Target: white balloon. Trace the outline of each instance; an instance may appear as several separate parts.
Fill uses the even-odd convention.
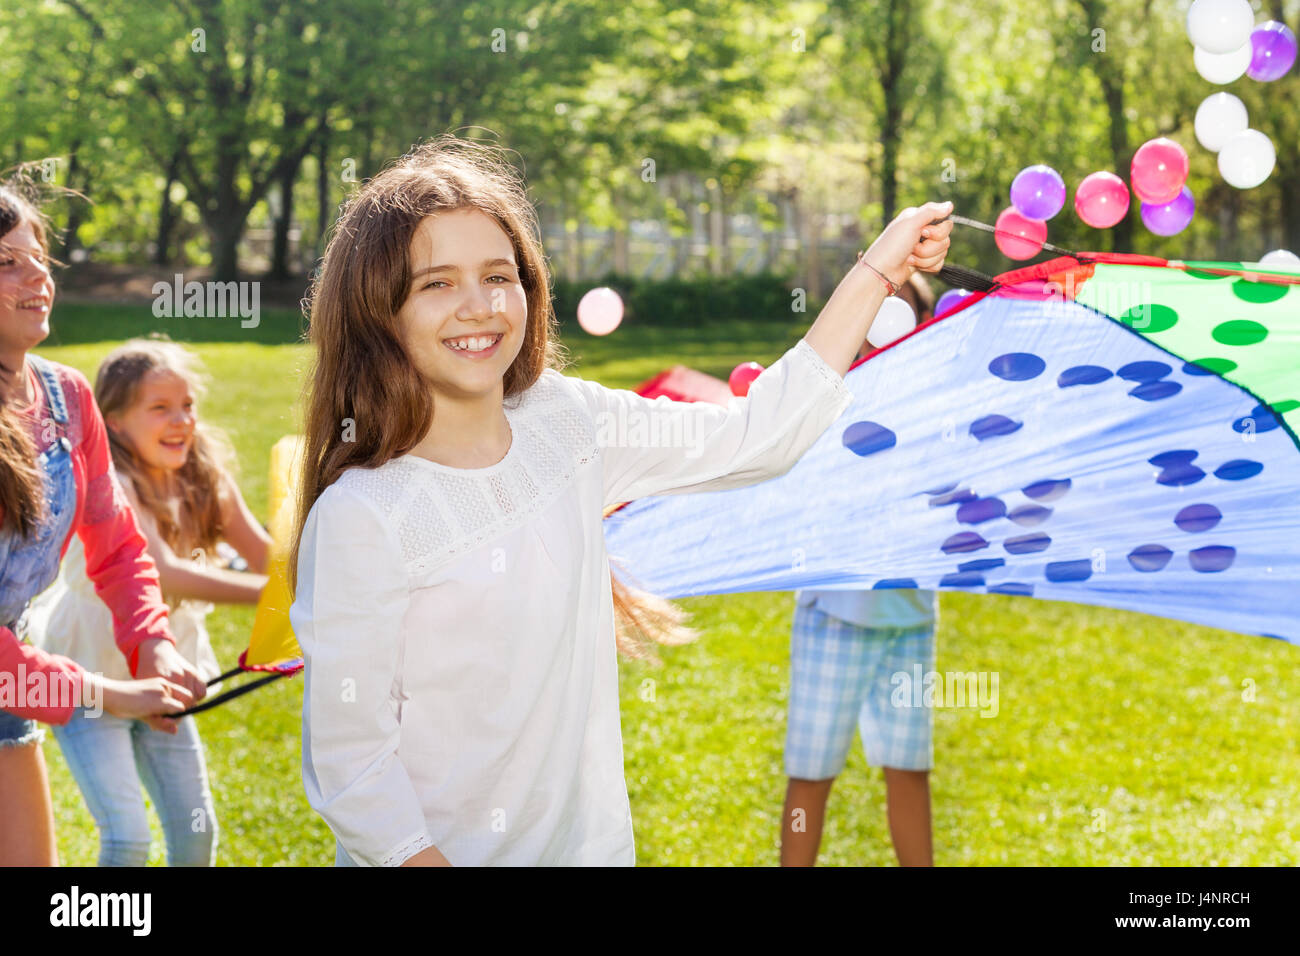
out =
[[[1244,75],[1251,62],[1253,54],[1253,44],[1248,40],[1242,47],[1224,54],[1213,54],[1200,47],[1194,50],[1194,64],[1198,73],[1209,82],[1220,85],[1231,83]]]
[[[1248,0],[1195,0],[1188,13],[1187,32],[1194,45],[1212,54],[1223,54],[1232,52],[1248,42],[1255,23],[1254,12]]]
[[[1262,184],[1270,175],[1275,165],[1276,155],[1272,142],[1265,134],[1253,129],[1248,129],[1233,135],[1225,142],[1218,155],[1218,167],[1225,181],[1238,189],[1250,189]]]
[[[1231,136],[1248,128],[1249,123],[1247,110],[1243,102],[1235,95],[1225,92],[1219,92],[1206,97],[1199,106],[1195,115],[1194,128],[1196,137],[1203,147],[1217,153]]]
[[[1282,269],[1300,270],[1300,257],[1288,250],[1278,249],[1268,253],[1259,260],[1259,265]]]
[[[880,348],[898,339],[914,329],[917,323],[914,311],[906,301],[892,295],[884,300],[867,334],[867,340],[874,348]]]

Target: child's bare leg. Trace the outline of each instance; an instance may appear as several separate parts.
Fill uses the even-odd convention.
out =
[[[57,866],[57,853],[46,769],[40,744],[34,742],[21,745],[0,748],[0,803],[4,817],[0,822],[0,866]]]
[[[903,770],[886,767],[884,771],[887,791],[888,821],[895,850],[901,866],[933,866],[931,830],[930,797],[928,771]]]
[[[815,864],[821,839],[827,802],[835,777],[822,780],[789,779],[783,815],[780,862],[782,866],[811,866]]]

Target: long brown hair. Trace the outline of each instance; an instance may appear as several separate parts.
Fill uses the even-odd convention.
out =
[[[127,437],[109,428],[109,442],[115,469],[130,480],[141,505],[156,521],[161,538],[181,556],[190,556],[195,549],[211,554],[224,535],[221,505],[222,478],[225,470],[233,466],[234,458],[229,442],[221,431],[198,422],[195,429],[192,447],[183,466],[174,473],[180,507],[174,513],[167,498],[149,479],[136,449]],[[110,353],[99,366],[95,384],[95,398],[105,419],[127,412],[138,401],[144,378],[156,371],[172,373],[184,380],[197,403],[206,393],[206,385],[196,357],[181,346],[162,337],[132,339]]]
[[[411,284],[409,250],[418,227],[428,217],[455,210],[476,209],[492,217],[511,240],[528,304],[523,347],[504,375],[504,397],[516,396],[534,384],[545,369],[564,366],[536,213],[523,180],[499,147],[446,134],[419,146],[365,183],[341,210],[307,300],[310,342],[315,346],[314,366],[307,380],[304,448],[299,508],[288,569],[291,591],[296,590],[298,557],[303,526],[318,497],[350,467],[373,468],[409,451],[426,435],[434,415],[428,385],[405,351],[397,315],[407,298]],[[629,590],[612,577],[620,648],[633,656],[650,657],[640,635],[661,643],[679,643],[692,635],[680,627],[681,613],[673,605]],[[344,441],[344,424],[353,426]]]
[[[45,514],[43,477],[37,461],[37,449],[28,429],[8,402],[0,402],[0,509],[4,509],[0,527],[26,538],[33,534]],[[16,180],[12,183],[0,183],[0,262],[16,253],[1,241],[8,234],[25,223],[30,225],[44,255],[48,258],[47,220],[36,203],[24,196]],[[22,383],[17,380],[23,371],[21,363],[17,370],[0,364],[0,378],[12,389],[16,383],[20,394]]]

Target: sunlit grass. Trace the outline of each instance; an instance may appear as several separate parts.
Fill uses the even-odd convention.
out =
[[[938,670],[998,672],[999,705],[996,717],[982,718],[978,709],[938,710],[932,779],[936,860],[943,865],[1227,865],[1300,863],[1300,648],[1138,614],[1014,597],[945,594],[942,598]],[[781,762],[788,686],[789,593],[726,596],[683,602],[693,613],[700,643],[663,652],[664,665],[624,664],[621,675],[625,756],[640,861],[644,865],[775,863],[784,781]],[[221,831],[219,862],[229,865],[327,864],[333,861],[333,837],[306,804],[300,777],[301,680],[287,679],[200,717]],[[200,413],[232,436],[242,462],[242,486],[255,513],[264,518],[269,446],[294,428],[306,348],[234,336],[193,346],[213,374],[213,389]],[[631,324],[600,340],[572,332],[568,343],[578,366],[571,371],[613,386],[629,387],[678,362],[724,377],[740,361],[769,363],[795,342],[804,326],[727,321],[693,329],[658,329]],[[831,864],[893,864],[879,771],[869,771],[857,743],[833,792],[822,861]],[[117,342],[93,341],[97,327],[126,336],[152,319],[138,310],[128,315],[79,306],[73,314],[58,314],[64,340],[78,344],[40,350],[93,376],[98,361]],[[70,864],[94,864],[98,840],[86,809],[52,738],[47,743],[62,860]],[[228,666],[245,645],[253,614],[249,608],[219,608],[209,620],[215,648]],[[292,315],[280,319],[280,342],[297,336]],[[162,862],[161,833],[156,829],[153,862]]]

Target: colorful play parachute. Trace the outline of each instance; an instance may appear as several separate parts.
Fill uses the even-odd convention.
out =
[[[297,472],[302,438],[291,435],[280,439],[272,448],[268,500],[270,520],[268,529],[272,540],[268,561],[268,582],[260,597],[248,648],[240,655],[239,666],[208,683],[214,684],[244,672],[265,672],[266,676],[203,702],[186,713],[197,713],[223,703],[279,678],[299,672],[305,667],[302,655],[291,629],[288,612],[291,603],[287,578],[288,555],[295,516],[294,488],[298,487]]]
[[[1300,275],[1241,264],[1175,262],[1137,256],[1090,255],[1055,260],[1000,276],[990,293],[974,295],[848,372],[854,403],[787,475],[747,489],[633,501],[605,521],[609,553],[636,584],[665,597],[802,588],[843,589],[934,588],[1102,604],[1300,643]]]

